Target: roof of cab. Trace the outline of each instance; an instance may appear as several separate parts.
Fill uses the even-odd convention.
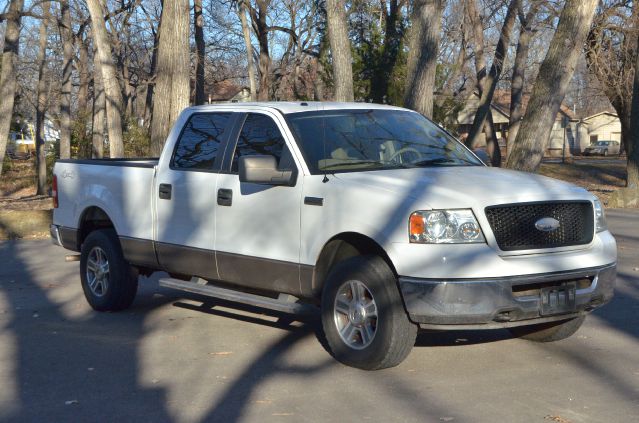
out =
[[[208,104],[200,106],[193,106],[191,109],[200,111],[205,110],[213,110],[232,107],[243,108],[268,108],[275,109],[284,114],[312,111],[323,110],[356,109],[377,109],[400,110],[406,110],[399,107],[371,103],[359,102],[315,102],[311,101],[305,102],[275,102],[229,102],[212,104]]]

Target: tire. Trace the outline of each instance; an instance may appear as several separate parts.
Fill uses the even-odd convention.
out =
[[[137,270],[130,265],[124,258],[118,238],[114,230],[110,229],[92,231],[82,244],[80,265],[81,281],[85,297],[92,308],[97,311],[118,311],[128,308],[132,303],[137,292],[138,280]]]
[[[603,156],[606,157],[608,154],[608,150],[604,150],[603,152]]]
[[[399,292],[395,275],[381,258],[374,256],[360,256],[347,259],[337,264],[328,275],[322,294],[321,313],[323,343],[328,352],[337,360],[346,365],[366,370],[374,370],[393,367],[399,364],[407,357],[415,343],[417,326],[409,320]]]
[[[509,331],[516,337],[535,342],[552,342],[562,340],[571,336],[579,330],[585,319],[585,316],[581,316],[573,319],[556,322],[510,328]]]

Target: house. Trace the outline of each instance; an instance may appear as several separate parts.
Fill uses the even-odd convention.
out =
[[[250,91],[250,87],[240,86],[228,80],[226,80],[221,82],[214,84],[208,98],[209,103],[222,102],[245,102],[251,100]]]
[[[616,113],[612,113],[607,111],[604,111],[582,119],[581,124],[582,143],[579,147],[580,152],[593,143],[604,140],[611,140],[621,142],[621,123]]]
[[[578,131],[579,121],[570,108],[562,104],[553,126],[546,155],[555,156],[569,155],[583,151],[578,140],[579,135]],[[510,91],[497,90],[494,95],[491,109],[495,126],[496,135],[504,154],[508,135],[510,112]],[[456,122],[459,138],[463,140],[468,136],[480,102],[479,92],[473,92],[466,102],[464,108],[458,113]],[[526,107],[530,98],[530,94],[524,94],[522,99],[523,107]],[[485,135],[481,134],[479,146],[485,146]]]

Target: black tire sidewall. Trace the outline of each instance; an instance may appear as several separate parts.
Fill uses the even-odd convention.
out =
[[[338,264],[329,274],[322,296],[322,306],[321,315],[323,332],[329,351],[338,361],[351,366],[368,370],[387,367],[388,352],[394,347],[393,343],[397,342],[397,337],[395,331],[401,330],[408,320],[397,286],[395,276],[383,260],[377,257],[360,256],[348,259]],[[360,350],[354,349],[345,344],[338,332],[334,319],[334,302],[340,287],[346,282],[352,280],[361,281],[374,297],[378,312],[377,326],[375,335],[371,344],[365,348]]]
[[[85,297],[92,308],[98,311],[114,311],[124,309],[131,304],[137,290],[137,273],[124,258],[116,233],[112,230],[105,229],[91,232],[82,245],[80,265],[81,282]],[[109,263],[109,281],[105,295],[99,297],[94,294],[89,287],[86,275],[87,264],[89,253],[95,247],[100,247],[104,252]]]

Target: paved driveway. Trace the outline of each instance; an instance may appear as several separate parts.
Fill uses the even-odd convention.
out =
[[[421,335],[412,353],[400,367],[377,372],[357,371],[334,362],[315,339],[312,322],[292,322],[282,316],[260,314],[259,310],[201,303],[196,296],[181,300],[181,294],[159,288],[155,280],[141,280],[141,291],[132,308],[122,313],[95,313],[86,306],[79,283],[78,263],[64,263],[65,252],[46,241],[0,242],[0,421],[37,422],[123,421],[150,422],[250,421],[255,422],[356,421],[461,422],[639,422],[639,270],[639,211],[610,211],[608,220],[619,241],[620,264],[617,296],[611,304],[591,315],[579,332],[568,340],[542,346],[513,338],[505,331],[453,332]]]

